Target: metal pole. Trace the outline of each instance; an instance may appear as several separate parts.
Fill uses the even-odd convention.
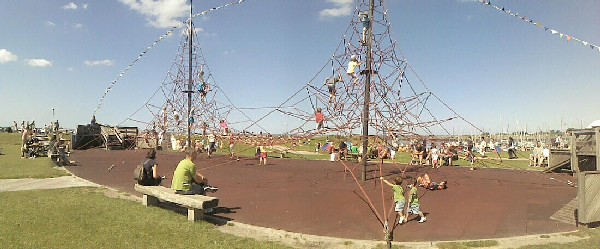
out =
[[[191,139],[191,120],[190,120],[192,100],[192,85],[193,87],[192,78],[192,54],[193,46],[192,41],[193,34],[192,11],[192,0],[190,0],[190,11],[189,30],[188,37],[189,35],[189,40],[188,47],[189,53],[188,76],[188,88],[187,92],[188,98],[187,123],[187,143],[189,149],[192,146]]]
[[[361,164],[363,165],[362,176],[362,180],[366,182],[368,144],[369,132],[368,133],[369,117],[370,91],[371,82],[372,64],[372,35],[374,7],[374,0],[370,0],[369,20],[368,37],[366,43],[367,47],[366,76],[365,84],[364,103],[363,109],[362,132],[362,160]]]

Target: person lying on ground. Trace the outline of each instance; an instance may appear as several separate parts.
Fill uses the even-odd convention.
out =
[[[417,181],[418,185],[419,186],[423,187],[429,190],[442,190],[447,188],[447,181],[443,181],[439,183],[439,184],[431,180],[428,174],[425,173],[424,175],[420,176],[417,177]]]

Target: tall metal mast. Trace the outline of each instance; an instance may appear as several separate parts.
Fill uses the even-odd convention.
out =
[[[192,60],[193,52],[192,54],[193,47],[192,40],[194,29],[193,31],[192,12],[193,14],[192,0],[190,0],[190,9],[189,28],[188,35],[189,39],[188,44],[189,56],[188,61],[189,59],[188,70],[188,87],[187,91],[188,99],[187,122],[187,144],[188,148],[192,148],[191,137],[191,127],[192,123],[190,117],[191,115],[192,96],[193,91],[192,89],[193,85],[192,74]]]
[[[369,116],[370,94],[371,78],[372,68],[372,46],[373,34],[372,29],[373,25],[374,5],[374,0],[370,0],[369,20],[369,24],[367,30],[368,34],[365,42],[367,47],[366,74],[366,78],[364,96],[363,118],[362,121],[362,153],[361,164],[363,165],[362,178],[363,181],[367,181],[366,180],[368,149],[369,141],[368,143],[369,135],[368,127],[369,123]]]

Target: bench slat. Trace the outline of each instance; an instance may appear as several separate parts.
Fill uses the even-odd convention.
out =
[[[176,203],[188,208],[203,209],[213,208],[218,206],[218,198],[214,197],[207,196],[201,195],[183,195],[175,194],[175,190],[161,186],[143,186],[135,183],[135,190],[146,195],[149,195],[165,201]]]

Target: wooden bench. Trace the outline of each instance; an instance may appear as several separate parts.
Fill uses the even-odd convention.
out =
[[[146,186],[135,184],[135,190],[143,194],[143,200],[142,204],[145,206],[158,206],[158,199],[178,204],[188,209],[188,220],[193,221],[202,219],[204,215],[204,210],[218,207],[218,199],[219,198],[201,195],[184,195],[176,194],[175,190],[161,186]]]
[[[347,153],[347,157],[348,155],[351,159],[355,160],[359,160],[360,156],[360,154],[358,153]]]

